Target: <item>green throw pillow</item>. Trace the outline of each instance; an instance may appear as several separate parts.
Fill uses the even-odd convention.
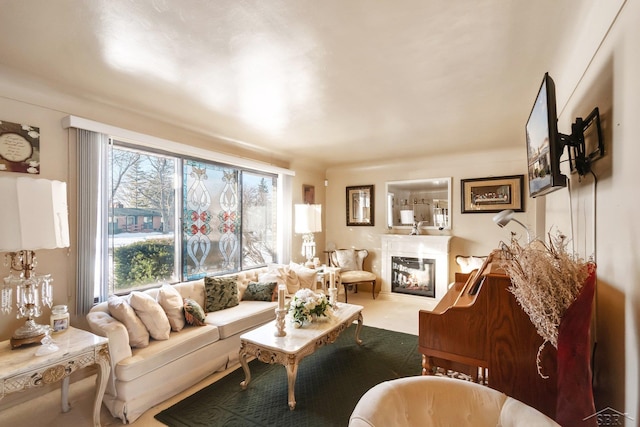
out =
[[[184,298],[184,306],[185,320],[191,325],[201,326],[205,325],[205,313],[201,306],[194,300],[189,298]]]
[[[238,295],[237,280],[235,274],[234,276],[216,277],[205,277],[205,289],[206,301],[205,312],[212,312],[239,305]]]
[[[250,282],[247,287],[243,296],[243,300],[252,301],[273,301],[278,297],[274,293],[275,288],[276,290],[277,283],[275,282],[262,283],[258,282]]]

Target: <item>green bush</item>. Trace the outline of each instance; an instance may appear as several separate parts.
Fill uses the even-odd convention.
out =
[[[156,282],[172,277],[174,267],[174,244],[173,240],[167,239],[159,239],[136,242],[132,244],[115,248],[114,252],[115,272],[115,280],[114,287],[116,290],[129,288]]]

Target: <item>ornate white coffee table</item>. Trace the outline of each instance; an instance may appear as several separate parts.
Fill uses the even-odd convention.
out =
[[[275,320],[240,336],[241,343],[239,358],[245,374],[245,380],[240,383],[242,389],[246,389],[251,379],[251,375],[247,361],[247,356],[254,356],[260,361],[271,364],[278,363],[286,366],[288,383],[288,404],[291,410],[295,409],[295,384],[299,362],[305,357],[313,353],[321,346],[333,343],[344,329],[351,325],[354,321],[358,321],[355,333],[355,341],[359,346],[362,342],[359,337],[363,322],[362,311],[363,307],[358,305],[339,303],[338,309],[334,311],[334,317],[330,320],[322,320],[307,324],[300,328],[294,328],[292,323],[286,322],[286,335],[282,337],[275,336],[276,327]]]

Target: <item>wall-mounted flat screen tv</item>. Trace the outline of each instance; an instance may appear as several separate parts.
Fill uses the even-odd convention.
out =
[[[560,158],[563,148],[557,128],[557,115],[556,111],[555,84],[547,72],[544,77],[526,126],[526,137],[528,168],[528,185],[530,198],[544,195],[561,188],[566,187],[566,176],[560,172]]]

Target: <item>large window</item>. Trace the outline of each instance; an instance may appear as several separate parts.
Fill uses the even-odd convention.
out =
[[[277,261],[277,175],[223,164],[155,152],[113,141],[109,156],[109,176],[108,255],[109,293],[119,293],[156,285],[162,282],[173,282],[238,271]]]

